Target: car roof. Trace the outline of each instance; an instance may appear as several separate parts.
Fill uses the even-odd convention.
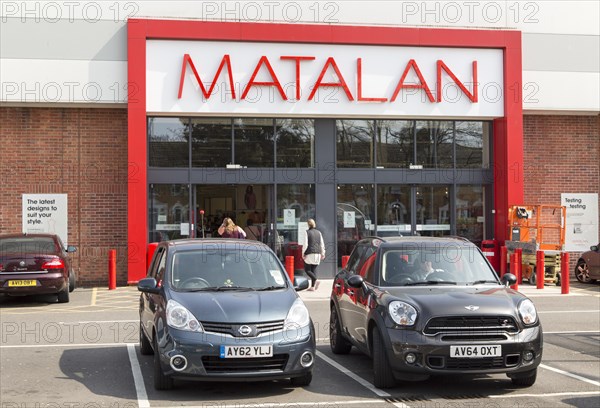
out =
[[[371,237],[382,241],[381,246],[395,246],[403,244],[435,244],[446,245],[450,244],[462,246],[475,246],[472,242],[465,238],[452,236],[438,237],[416,236],[393,236],[389,237]]]
[[[263,243],[258,241],[241,239],[206,238],[205,238],[195,238],[191,239],[183,239],[164,241],[162,243],[177,250],[182,250],[212,248],[216,246],[220,249],[268,250],[270,251],[270,247]]]
[[[21,238],[25,237],[36,238],[46,237],[51,238],[56,238],[57,236],[56,234],[46,233],[13,233],[9,234],[4,234],[0,235],[0,239],[7,238]]]

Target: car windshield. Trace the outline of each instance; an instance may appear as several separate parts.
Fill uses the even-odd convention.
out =
[[[285,273],[276,257],[271,252],[263,250],[221,250],[209,249],[176,252],[172,258],[171,271],[171,283],[174,289],[184,291],[215,291],[238,290],[273,290],[286,287]]]
[[[59,251],[53,238],[49,237],[27,237],[0,238],[0,255],[5,254],[40,254],[55,253]]]
[[[410,286],[433,285],[468,285],[499,284],[496,274],[490,267],[481,253],[476,247],[453,244],[442,244],[430,245],[415,244],[396,248],[391,248],[382,253],[380,286]]]

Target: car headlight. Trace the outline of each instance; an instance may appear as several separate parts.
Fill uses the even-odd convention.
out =
[[[300,298],[297,298],[292,305],[288,313],[284,323],[284,330],[291,329],[295,329],[302,328],[309,325],[310,321],[310,316],[308,310]]]
[[[417,317],[417,312],[415,308],[409,304],[401,301],[391,301],[388,306],[389,314],[392,319],[396,324],[404,326],[411,326],[415,324]]]
[[[531,325],[537,323],[537,312],[535,307],[532,301],[528,299],[525,299],[519,303],[518,309],[522,322],[527,325]]]
[[[174,300],[169,300],[167,304],[166,313],[167,325],[176,329],[197,332],[203,332],[203,328],[190,311]]]

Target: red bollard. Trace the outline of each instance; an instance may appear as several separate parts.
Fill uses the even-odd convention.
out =
[[[342,268],[345,268],[348,262],[350,256],[349,255],[345,255],[343,256],[342,257],[342,265],[341,263]]]
[[[522,284],[522,248],[518,248],[515,250],[516,260],[516,261],[518,265],[518,273],[517,278],[518,284]]]
[[[507,247],[503,245],[500,249],[500,277],[501,277],[506,273],[507,261]]]
[[[295,260],[294,256],[286,256],[285,259],[285,264],[286,270],[290,279],[293,284],[294,282],[294,264]]]
[[[147,272],[151,264],[153,256],[155,252],[158,245],[158,241],[153,243],[149,243],[147,247],[146,266],[146,270]]]
[[[520,266],[518,262],[518,257],[517,253],[513,253],[511,254],[510,255],[510,267],[511,273],[515,275],[516,277],[516,283],[510,287],[513,288],[511,289],[518,290],[520,271]]]
[[[545,282],[545,256],[544,251],[538,250],[536,254],[536,289],[543,289]]]
[[[566,251],[561,254],[561,294],[569,294],[570,289],[569,272],[569,255]]]
[[[116,289],[116,250],[112,249],[113,250],[109,250],[109,260],[108,265],[109,273],[109,277],[108,290],[112,290]]]

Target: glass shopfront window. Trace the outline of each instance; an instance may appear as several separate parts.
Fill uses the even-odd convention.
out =
[[[278,119],[276,122],[277,167],[288,168],[310,168],[314,167],[313,161],[314,155],[314,137],[315,133],[314,126],[314,120],[310,119]]]
[[[356,242],[365,237],[373,235],[375,227],[373,221],[375,219],[374,208],[374,187],[370,184],[354,184],[350,185],[337,185],[337,226],[338,248],[338,265],[341,264],[341,256],[350,254]]]
[[[478,244],[484,239],[485,213],[484,201],[485,193],[485,187],[480,185],[459,185],[456,191],[456,222],[457,234],[466,238]]]
[[[283,260],[285,256],[294,256],[296,265],[300,265],[302,258],[302,254],[300,246],[302,245],[302,234],[308,229],[307,222],[309,218],[316,219],[315,204],[315,188],[313,184],[282,184],[277,186],[277,236],[276,251],[279,256]]]
[[[378,124],[376,141],[377,149],[377,166],[387,168],[408,168],[411,164],[415,163],[414,156],[414,131],[415,121],[379,121]]]
[[[421,165],[425,168],[452,168],[454,164],[453,146],[454,140],[453,122],[447,121],[416,121],[416,164]]]
[[[359,120],[336,120],[337,134],[337,167],[342,168],[356,168],[373,167],[373,137],[375,133],[375,121]]]
[[[149,146],[149,157],[148,159],[150,167],[188,167],[189,163],[189,119],[185,118],[148,118],[148,124]]]
[[[456,148],[456,168],[489,168],[491,123],[487,122],[474,122],[467,121],[463,122],[456,122],[455,134]]]
[[[192,145],[192,167],[197,168],[205,168],[226,167],[227,164],[232,163],[232,130],[231,119],[192,118],[191,123]]]
[[[409,235],[411,232],[411,187],[406,185],[377,185],[377,236],[385,237],[388,236],[396,236]]]
[[[450,226],[451,218],[450,207],[449,190],[448,186],[418,186],[416,189],[416,229],[419,234],[425,236],[437,236],[450,235]]]
[[[150,187],[150,212],[149,210],[150,221],[149,242],[157,242],[189,237],[190,233],[189,189],[186,184],[152,184]]]
[[[274,126],[273,119],[247,118],[234,119],[234,136],[235,164],[250,167],[265,167],[270,168],[274,166]]]

